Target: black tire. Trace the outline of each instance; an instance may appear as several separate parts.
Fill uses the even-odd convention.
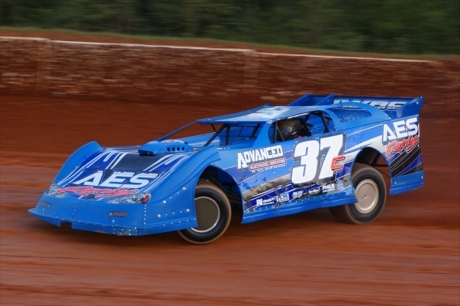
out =
[[[194,244],[204,244],[209,243],[219,238],[227,229],[230,223],[232,213],[230,202],[222,190],[215,185],[205,180],[199,180],[195,190],[195,205],[198,225],[197,227],[178,231],[179,236],[183,239]]]
[[[330,208],[331,213],[338,221],[353,224],[364,224],[372,222],[379,216],[383,209],[386,201],[386,184],[381,174],[374,168],[368,165],[358,163],[354,165],[352,175],[352,180],[358,202],[351,204],[340,206]]]

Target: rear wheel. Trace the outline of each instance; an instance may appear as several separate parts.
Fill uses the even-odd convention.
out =
[[[195,205],[198,227],[178,231],[179,236],[190,243],[199,244],[204,244],[209,243],[219,238],[227,229],[230,223],[231,217],[231,208],[230,203],[224,192],[215,185],[205,180],[200,180],[197,185],[195,191]]]
[[[386,199],[386,187],[385,182],[381,174],[374,168],[365,164],[355,164],[353,168],[352,179],[353,185],[355,189],[355,195],[358,201],[356,203],[352,204],[335,207],[330,208],[331,214],[339,221],[354,224],[363,224],[373,222],[379,215],[384,207]]]

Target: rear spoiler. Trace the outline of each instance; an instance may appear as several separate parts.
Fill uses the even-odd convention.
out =
[[[392,118],[398,118],[415,115],[418,115],[424,102],[423,96],[412,98],[382,97],[352,96],[342,96],[333,94],[329,95],[319,95],[307,94],[287,105],[292,106],[309,106],[332,105],[347,102],[352,102],[365,104],[373,106],[383,111]]]

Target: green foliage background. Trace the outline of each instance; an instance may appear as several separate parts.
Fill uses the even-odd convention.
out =
[[[346,51],[388,53],[425,54],[460,54],[460,0],[381,0],[377,1],[361,0],[39,0],[0,0],[0,26],[51,28],[143,35],[178,37],[209,38],[254,43]]]

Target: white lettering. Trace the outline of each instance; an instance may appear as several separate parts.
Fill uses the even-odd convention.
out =
[[[115,172],[107,179],[101,184],[98,186],[102,187],[119,188],[126,179],[132,177],[134,173],[126,172],[125,173]]]
[[[99,186],[100,182],[101,181],[103,172],[101,171],[97,171],[97,172],[86,177],[80,180],[73,183],[73,184],[77,185],[81,185],[82,184],[86,186]]]
[[[389,103],[390,102],[382,102],[376,101],[372,101],[369,105],[376,107],[380,109],[386,109]]]
[[[385,143],[389,141],[395,140],[396,138],[396,136],[388,125],[384,124],[383,127],[383,141],[381,142]]]
[[[155,173],[142,173],[136,174],[136,176],[134,172],[115,172],[111,174],[108,178],[101,183],[103,171],[97,171],[97,172],[77,181],[73,182],[72,185],[81,185],[98,187],[119,188],[128,188],[126,189],[136,188],[140,189],[146,186],[154,179],[159,175]]]
[[[409,131],[408,130],[408,135],[411,136],[416,135],[418,132],[418,125],[417,118],[415,117],[413,118],[411,118],[406,121],[406,126]]]
[[[281,144],[276,146],[270,147],[237,153],[237,163],[238,169],[245,169],[249,167],[249,164],[270,160],[282,157],[284,157],[284,153]]]
[[[260,150],[260,157],[261,159],[259,160],[265,160],[269,158],[267,152],[267,150]]]
[[[140,188],[138,189],[145,187],[148,183],[149,185],[150,181],[158,176],[158,174],[154,173],[141,173],[139,174],[134,176],[128,181],[132,184],[125,184],[120,187],[125,188]]]
[[[373,106],[380,109],[381,110],[394,110],[406,104],[406,102],[400,101],[395,101],[383,100],[377,101],[371,100],[351,99],[338,99],[334,100],[334,104],[336,104],[344,102],[352,102],[365,104]]]
[[[416,117],[405,120],[393,121],[394,131],[386,124],[383,124],[383,130],[382,141],[384,144],[394,140],[404,138],[418,134],[419,130],[418,125],[418,119]]]
[[[394,127],[395,129],[396,135],[398,139],[401,138],[407,137],[406,127],[405,129],[406,124],[404,120],[399,121],[393,122]]]
[[[249,150],[248,152],[244,152],[245,162],[247,163],[251,162],[252,159],[251,158]]]
[[[238,169],[243,169],[248,167],[245,157],[243,154],[244,153],[238,153],[237,155],[238,163],[237,161],[238,166],[237,164]]]
[[[406,104],[405,102],[390,102],[387,107],[387,109],[396,109]]]
[[[255,159],[256,161],[260,161],[263,160],[263,159],[259,151],[255,151]]]

